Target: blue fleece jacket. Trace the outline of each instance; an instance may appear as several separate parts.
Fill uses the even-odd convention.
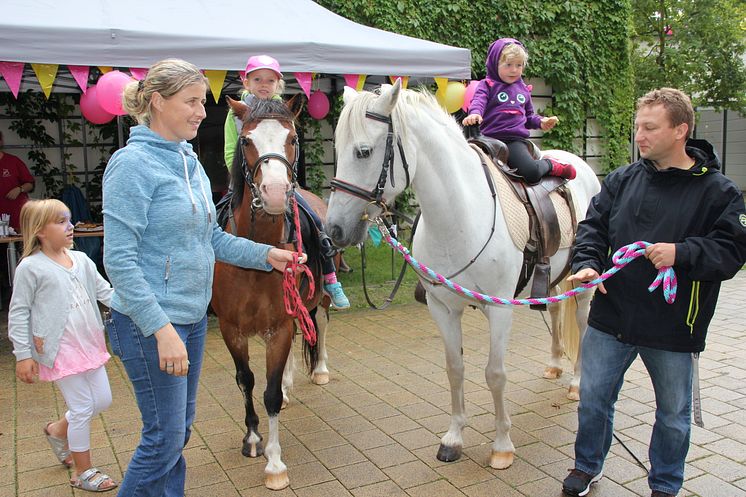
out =
[[[168,323],[187,324],[198,322],[205,315],[212,292],[215,259],[239,266],[270,271],[272,266],[266,262],[270,246],[226,234],[217,224],[214,204],[208,195],[211,191],[209,181],[190,144],[166,140],[145,125],[132,127],[128,145],[111,156],[103,178],[104,248],[104,264],[114,290],[111,307],[131,318],[145,336],[149,336]]]

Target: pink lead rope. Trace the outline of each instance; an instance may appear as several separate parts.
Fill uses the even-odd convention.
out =
[[[314,276],[306,264],[299,263],[299,259],[302,254],[302,238],[298,207],[294,195],[291,199],[296,236],[296,251],[294,254],[293,261],[288,263],[284,274],[283,285],[284,303],[287,314],[297,319],[303,334],[305,340],[312,346],[316,344],[317,339],[315,327],[308,311],[303,302],[297,285],[296,274],[298,267],[307,276],[309,285],[308,295],[308,299],[312,299],[315,292]]]

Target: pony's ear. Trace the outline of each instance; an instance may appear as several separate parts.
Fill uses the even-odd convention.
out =
[[[401,87],[401,79],[397,79],[393,85],[382,85],[381,90],[381,94],[376,103],[376,108],[379,113],[383,115],[390,115],[394,108],[399,98]]]
[[[301,93],[296,93],[293,97],[286,101],[286,105],[290,111],[294,116],[295,119],[297,119],[301,112],[303,107],[303,101]]]
[[[234,115],[243,121],[248,111],[248,107],[245,103],[234,100],[226,95],[227,102],[234,114]]]
[[[343,101],[345,105],[349,104],[357,98],[358,94],[358,92],[354,89],[348,86],[345,86],[343,92]]]

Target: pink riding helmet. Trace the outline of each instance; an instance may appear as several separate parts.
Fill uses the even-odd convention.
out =
[[[258,56],[253,56],[248,59],[245,71],[246,75],[247,75],[254,71],[261,69],[269,69],[276,73],[279,78],[283,78],[278,61],[272,57],[267,55],[256,55]]]

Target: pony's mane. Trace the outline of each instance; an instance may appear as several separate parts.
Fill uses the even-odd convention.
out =
[[[271,99],[265,100],[253,97],[247,105],[248,111],[244,114],[243,125],[253,121],[269,118],[289,121],[295,123],[295,116],[283,101]],[[233,196],[231,204],[233,208],[236,208],[242,203],[244,187],[243,154],[241,147],[241,138],[242,129],[238,130],[239,138],[236,143],[236,147],[231,170],[231,183],[233,187]]]
[[[458,136],[462,136],[462,131],[455,119],[444,110],[427,88],[421,87],[416,90],[402,89],[391,116],[395,133],[401,136],[402,140],[406,140],[411,116],[424,114],[428,116],[437,124],[448,128]],[[365,113],[380,96],[378,93],[363,91],[350,103],[343,107],[335,133],[335,139],[338,144],[365,142],[368,138],[366,130],[367,119]],[[388,88],[390,85],[383,85],[382,89]]]

